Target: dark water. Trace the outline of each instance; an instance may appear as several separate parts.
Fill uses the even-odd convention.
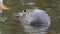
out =
[[[19,20],[18,22],[18,17],[15,16],[12,14],[17,13],[23,10],[24,9],[36,7],[40,9],[45,10],[49,15],[51,19],[51,25],[47,32],[49,32],[46,34],[60,34],[60,0],[4,0],[4,4],[11,8],[10,10],[3,10],[3,12],[4,13],[0,14],[0,34],[28,34],[24,32],[22,27],[21,26]]]

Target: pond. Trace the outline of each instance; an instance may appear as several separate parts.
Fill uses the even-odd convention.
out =
[[[24,9],[29,9],[30,7],[30,9],[34,8],[38,8],[46,11],[49,15],[51,19],[51,25],[48,30],[48,33],[46,34],[60,34],[60,0],[5,0],[3,1],[4,5],[8,6],[6,7],[10,7],[10,9],[8,10],[3,10],[3,12],[4,13],[0,14],[0,34],[29,34],[25,32],[24,32],[23,28],[21,26],[19,20],[18,22],[18,17],[14,16],[13,14],[19,13],[20,12]]]

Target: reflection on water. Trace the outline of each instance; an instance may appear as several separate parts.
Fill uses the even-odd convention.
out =
[[[34,3],[27,3],[25,4],[32,5],[36,3]]]
[[[33,32],[31,31],[33,30],[29,31],[25,29],[24,31],[27,33],[32,34],[47,34],[48,33],[47,29],[46,31],[40,31],[38,33],[36,29],[35,32]]]
[[[5,22],[7,19],[7,17],[0,17],[0,22]]]

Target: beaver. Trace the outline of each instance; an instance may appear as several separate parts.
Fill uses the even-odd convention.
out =
[[[44,31],[48,29],[51,23],[50,17],[49,16],[44,10],[36,9],[25,9],[20,13],[18,14],[20,15],[19,18],[20,16],[19,21],[20,21],[22,26],[25,30],[23,31],[30,32],[35,32]]]

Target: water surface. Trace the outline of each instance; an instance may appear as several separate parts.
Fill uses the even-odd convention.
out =
[[[18,20],[18,17],[14,16],[13,13],[17,13],[23,10],[24,9],[36,7],[40,9],[45,10],[49,15],[51,19],[51,25],[49,29],[48,28],[48,33],[46,34],[60,34],[60,0],[33,0],[35,1],[31,0],[4,0],[4,4],[8,6],[8,7],[12,7],[11,8],[10,10],[3,10],[3,12],[4,13],[0,14],[0,34],[26,34],[24,33],[28,34],[27,33],[23,31],[23,29],[20,24]]]

